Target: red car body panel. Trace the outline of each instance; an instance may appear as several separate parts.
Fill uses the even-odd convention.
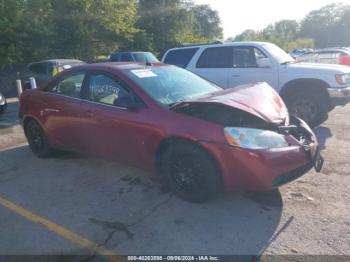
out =
[[[19,115],[22,126],[27,117],[34,118],[41,125],[51,144],[55,148],[66,149],[82,153],[100,156],[155,171],[157,160],[157,153],[162,142],[170,138],[182,138],[199,144],[212,156],[222,173],[225,186],[228,190],[242,189],[253,190],[262,190],[271,188],[274,180],[279,176],[311,163],[316,151],[317,140],[312,131],[308,130],[312,138],[311,157],[307,155],[302,145],[294,138],[288,137],[291,146],[287,148],[266,150],[248,150],[230,146],[226,141],[223,130],[223,126],[165,108],[160,106],[134,82],[125,75],[122,70],[128,68],[145,68],[143,64],[115,63],[84,65],[67,70],[55,77],[52,81],[72,72],[77,72],[83,70],[87,72],[107,72],[120,78],[143,100],[147,107],[141,110],[131,111],[79,99],[70,98],[50,93],[44,91],[45,86],[35,90],[30,90],[23,92],[20,98],[20,110]],[[186,103],[221,103],[247,112],[271,123],[280,122],[286,118],[285,105],[276,92],[264,84],[259,84],[220,91],[209,96]],[[168,65],[154,64],[155,68]]]

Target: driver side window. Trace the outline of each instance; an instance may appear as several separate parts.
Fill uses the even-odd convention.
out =
[[[119,81],[111,78],[102,74],[91,74],[88,88],[89,90],[89,100],[91,101],[108,105],[113,105],[119,107],[126,108],[128,105],[123,102],[125,101],[129,101],[132,94],[125,89]]]

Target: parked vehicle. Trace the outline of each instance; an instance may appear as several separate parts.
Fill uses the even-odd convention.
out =
[[[169,186],[171,190],[184,199],[197,202],[203,201],[215,195],[223,187],[228,190],[265,190],[280,186],[295,179],[304,174],[314,166],[319,172],[323,161],[319,154],[317,138],[305,122],[295,117],[289,117],[285,104],[274,90],[265,83],[242,86],[235,89],[225,90],[184,69],[162,64],[142,64],[136,63],[124,64],[106,63],[79,66],[64,71],[48,84],[40,88],[24,91],[20,98],[19,117],[30,147],[35,155],[42,158],[51,156],[54,149],[60,149],[101,156],[155,171],[163,182]]]
[[[7,107],[7,102],[5,97],[1,92],[0,94],[0,114],[3,114],[5,111]]]
[[[30,88],[30,84],[28,80],[29,77],[33,77],[35,78],[38,85],[40,85],[50,80],[58,73],[64,70],[78,65],[85,64],[85,62],[79,60],[71,59],[56,59],[54,60],[45,60],[28,64],[27,69],[27,71],[24,77],[23,76],[24,81],[24,85],[25,89],[26,89]]]
[[[121,52],[116,52],[111,54],[109,57],[109,61],[112,62],[141,62],[145,63],[147,62],[152,63],[156,63],[160,61],[151,53],[149,52],[123,52],[119,51]]]
[[[291,53],[290,51],[289,55],[296,59],[298,57],[311,53],[314,51],[312,48],[302,48],[298,49],[294,49]]]
[[[287,105],[290,113],[303,119],[312,127],[321,124],[327,117],[329,112],[335,105],[346,102],[350,97],[350,68],[338,65],[319,65],[303,63],[298,63],[290,56],[274,44],[261,42],[236,42],[211,45],[203,45],[174,48],[167,51],[163,57],[162,62],[179,66],[187,69],[211,81],[224,88],[236,87],[238,85],[257,82],[267,82],[279,93]]]
[[[342,47],[332,48],[320,49],[310,53],[304,54],[296,58],[297,62],[321,63],[334,64],[338,64],[350,66],[350,48]]]

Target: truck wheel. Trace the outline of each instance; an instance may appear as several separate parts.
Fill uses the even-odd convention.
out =
[[[7,107],[7,103],[5,100],[5,104],[0,106],[0,114],[3,114],[5,111]]]
[[[200,203],[210,199],[219,191],[221,183],[221,175],[213,159],[204,151],[198,146],[184,142],[177,142],[167,148],[161,157],[161,166],[160,171],[163,180],[170,189],[179,197],[187,201]]]
[[[30,147],[32,151],[37,157],[42,158],[47,158],[52,156],[54,151],[52,149],[49,144],[49,142],[44,132],[38,123],[34,120],[29,120],[29,122],[25,125],[24,130],[26,136]]]
[[[307,91],[303,92],[299,92],[295,94],[291,95],[286,99],[286,103],[290,114],[298,117],[304,120],[310,127],[314,127],[324,122],[328,117],[328,112],[326,108],[326,104],[323,97],[319,95],[315,94],[315,92]]]

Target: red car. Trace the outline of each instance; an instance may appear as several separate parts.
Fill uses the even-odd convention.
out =
[[[265,190],[280,186],[297,178],[304,174],[314,166],[319,171],[322,166],[323,160],[319,153],[317,139],[309,127],[301,120],[295,117],[289,117],[286,107],[277,93],[265,83],[243,86],[237,88],[224,90],[192,73],[177,67],[163,64],[107,63],[77,66],[61,73],[45,86],[26,91],[21,95],[19,116],[31,149],[36,156],[44,158],[51,156],[54,150],[59,149],[100,156],[156,171],[162,181],[168,185],[173,192],[187,200],[197,202],[206,200],[223,188],[230,190]]]

